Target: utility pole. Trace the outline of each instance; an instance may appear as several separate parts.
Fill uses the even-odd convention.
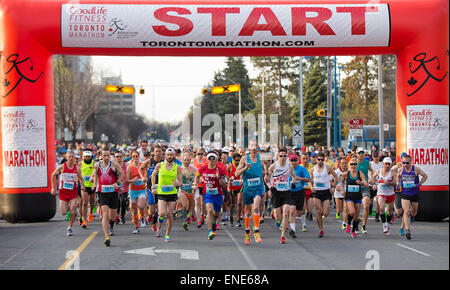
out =
[[[327,60],[327,147],[329,148],[331,144],[331,114],[332,108],[331,103],[332,97],[331,99],[332,83],[331,64],[331,60]]]
[[[383,107],[383,98],[382,83],[383,79],[382,74],[382,55],[378,55],[378,78],[379,84],[378,82],[379,96],[379,139],[380,149],[381,151],[383,147],[384,149],[384,128]]]

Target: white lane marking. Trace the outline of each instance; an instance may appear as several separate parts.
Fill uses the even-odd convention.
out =
[[[258,270],[257,266],[256,265],[250,257],[240,245],[237,241],[231,234],[227,229],[224,229],[227,234],[234,243],[238,249],[244,257],[248,264],[252,270]]]
[[[420,251],[404,245],[399,243],[396,243],[396,245],[397,245],[410,250],[425,256],[430,257],[430,255],[426,253]]]
[[[199,255],[198,251],[189,250],[173,249],[155,249],[155,247],[148,247],[150,248],[145,248],[126,251],[123,252],[133,254],[148,255],[155,256],[156,254],[157,253],[180,254],[180,258],[182,259],[195,260],[199,260]]]

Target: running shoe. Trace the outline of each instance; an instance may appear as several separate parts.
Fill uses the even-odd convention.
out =
[[[142,228],[146,226],[146,223],[145,218],[141,218],[140,221],[140,227],[142,227]]]
[[[307,232],[307,226],[306,225],[302,225],[302,232]]]
[[[403,228],[400,228],[399,230],[399,234],[402,236],[406,235],[405,234],[405,232]]]
[[[91,212],[88,216],[88,221],[90,224],[93,220],[93,215]]]
[[[406,231],[405,235],[408,240],[411,240],[411,233],[408,229],[408,231]]]
[[[109,247],[111,242],[110,241],[109,237],[107,237],[104,242],[105,246],[108,247]]]
[[[255,242],[258,243],[262,243],[262,241],[261,236],[259,232],[255,232],[254,234]]]
[[[323,238],[324,234],[323,230],[322,232],[321,230],[318,235],[319,238]]]
[[[208,238],[209,240],[213,240],[216,235],[217,234],[213,231],[210,231],[208,234]]]
[[[347,226],[347,225],[343,223],[341,227],[343,229],[341,230],[346,230]]]
[[[191,217],[192,222],[195,222],[196,220],[195,216],[193,214]]]
[[[204,224],[204,216],[201,216],[201,222],[200,220],[202,227]]]
[[[362,225],[361,231],[363,234],[367,234],[368,233],[365,225]]]
[[[73,232],[72,233],[72,228],[68,227],[66,231],[66,235],[68,236],[72,236]]]
[[[170,242],[171,240],[170,236],[169,235],[165,235],[164,240],[166,242]]]
[[[289,231],[289,235],[294,239],[296,238],[296,235],[295,230],[294,232],[291,228]]]
[[[83,224],[83,220],[81,216],[79,219],[79,226],[81,227]]]
[[[280,229],[281,223],[281,221],[280,220],[276,220],[275,224],[278,229]]]
[[[280,241],[281,244],[285,244],[285,237],[283,236],[281,236]]]
[[[410,217],[410,222],[413,223],[414,223],[415,219],[415,217]]]
[[[197,228],[201,228],[202,224],[200,221],[197,223]]]
[[[114,236],[115,235],[113,229],[110,229],[109,231],[109,235],[112,236]]]
[[[160,230],[157,230],[156,232],[156,236],[157,238],[161,237],[161,235]]]
[[[190,219],[191,221],[190,217],[187,217],[186,223],[189,225],[190,223]]]
[[[340,220],[341,216],[340,214],[336,213],[336,219],[339,220]]]
[[[351,235],[352,238],[357,238],[357,234],[354,232],[352,232]]]
[[[260,217],[260,224],[264,223],[264,217]]]
[[[216,230],[220,230],[220,225],[218,224],[216,224]]]
[[[386,224],[383,224],[383,233],[386,235],[388,231],[387,226]]]
[[[81,227],[84,229],[87,229],[87,222],[84,220]]]
[[[147,218],[147,223],[146,224],[148,225],[152,223],[152,218],[150,214]]]
[[[157,231],[157,228],[155,224],[153,224],[152,227],[152,231]]]
[[[237,227],[242,227],[241,222],[242,221],[238,220],[236,226]]]
[[[349,224],[347,224],[345,232],[348,233],[350,233],[351,229],[351,225]]]
[[[120,220],[120,224],[122,224],[122,225],[126,223],[126,221],[125,217],[121,217]]]
[[[387,230],[386,235],[389,236],[390,235],[390,231],[391,227],[388,223],[387,228]]]
[[[183,225],[184,230],[187,231],[189,230],[189,226],[187,222],[184,222]]]
[[[245,245],[249,245],[250,243],[250,233],[245,233],[245,236],[244,241]]]
[[[131,233],[136,234],[140,234],[141,231],[139,227],[138,228],[134,228],[136,229]]]

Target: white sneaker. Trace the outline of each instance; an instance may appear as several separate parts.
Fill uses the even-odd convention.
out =
[[[66,236],[72,236],[72,228],[68,227],[66,231]]]
[[[388,232],[388,226],[385,224],[383,224],[383,233],[386,235]]]
[[[136,228],[133,232],[133,234],[140,234],[141,231],[140,228]]]
[[[142,228],[146,226],[146,222],[145,218],[141,218],[140,221],[140,227],[142,227]]]

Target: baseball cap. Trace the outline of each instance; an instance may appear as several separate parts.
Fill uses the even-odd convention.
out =
[[[382,162],[385,163],[391,163],[392,165],[392,161],[390,157],[385,157]]]
[[[215,157],[217,160],[218,157],[216,153],[212,152],[211,152],[207,154],[207,159],[209,159],[211,157]]]
[[[408,154],[406,152],[402,152],[401,157],[406,156]]]
[[[83,156],[93,156],[91,151],[90,150],[87,150],[83,151]]]
[[[298,161],[298,156],[295,154],[290,154],[289,156],[289,160],[297,159]]]
[[[357,153],[362,152],[364,152],[364,148],[360,147],[358,147],[356,151]]]
[[[222,153],[223,152],[229,153],[230,151],[231,150],[227,147],[223,147],[222,149]]]
[[[165,154],[176,154],[175,150],[174,149],[169,147],[165,152]]]
[[[317,155],[315,152],[312,152],[310,156],[311,157],[313,157]]]
[[[304,146],[302,146],[301,149],[302,152],[306,152],[306,147]]]

